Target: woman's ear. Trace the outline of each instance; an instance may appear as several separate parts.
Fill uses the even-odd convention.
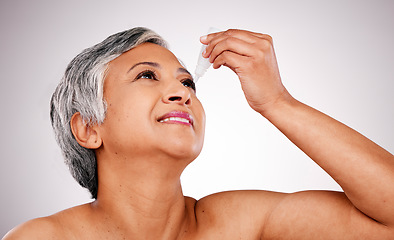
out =
[[[95,126],[89,126],[89,124],[85,123],[85,122],[79,112],[76,112],[72,117],[70,123],[72,132],[77,142],[83,147],[90,149],[97,149],[101,146],[102,142],[102,140],[98,132],[94,127]]]

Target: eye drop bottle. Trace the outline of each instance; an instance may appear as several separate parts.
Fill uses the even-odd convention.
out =
[[[204,58],[202,55],[207,46],[203,44],[201,48],[197,63],[197,65],[195,71],[194,81],[195,83],[204,75],[207,70],[211,65],[208,58]],[[220,30],[216,28],[212,27],[210,27],[208,31],[208,34],[219,32],[220,32]]]

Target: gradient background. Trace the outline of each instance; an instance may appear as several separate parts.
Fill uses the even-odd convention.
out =
[[[80,187],[72,178],[63,162],[60,150],[56,144],[49,121],[49,99],[69,61],[83,49],[99,42],[111,34],[136,26],[146,26],[161,34],[170,44],[171,49],[193,72],[200,48],[199,38],[211,25],[220,29],[239,28],[270,34],[274,38],[275,48],[283,82],[293,96],[351,126],[393,153],[394,143],[394,1],[250,1],[211,1],[86,1],[72,0],[62,1],[44,0],[38,1],[0,0],[0,67],[1,71],[0,92],[1,111],[0,126],[0,192],[0,237],[16,225],[33,218],[49,215],[66,208],[91,201],[88,192]],[[292,144],[277,130],[248,106],[236,77],[230,70],[224,68],[215,71],[211,69],[197,84],[198,95],[205,108],[207,119],[205,146],[199,158],[185,170],[182,179],[185,194],[197,198],[219,191],[237,189],[261,189],[288,192],[310,189],[325,189],[340,190],[339,186],[322,170]]]

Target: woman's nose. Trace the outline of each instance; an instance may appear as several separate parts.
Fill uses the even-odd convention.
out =
[[[163,97],[163,102],[166,103],[173,103],[183,105],[190,105],[191,103],[191,97],[190,90],[184,86],[179,81],[179,83],[171,85],[171,87],[169,87],[167,92]]]

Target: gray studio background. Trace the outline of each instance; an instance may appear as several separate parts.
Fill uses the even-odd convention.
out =
[[[33,218],[49,215],[69,207],[90,201],[89,194],[74,181],[63,163],[61,153],[55,142],[49,120],[49,99],[68,62],[83,49],[99,42],[111,34],[136,26],[145,26],[153,29],[167,39],[173,52],[193,71],[195,66],[200,47],[199,39],[211,25],[220,29],[239,28],[270,34],[273,38],[283,81],[288,90],[298,99],[351,126],[393,153],[394,143],[394,1],[250,1],[214,1],[210,0],[194,1],[62,1],[44,0],[38,1],[0,0],[0,107],[1,111],[0,126],[0,237],[16,225]],[[197,198],[219,191],[237,189],[259,189],[290,192],[308,189],[325,189],[340,190],[338,185],[264,119],[250,109],[245,100],[236,77],[230,70],[224,68],[215,71],[211,69],[197,84],[198,96],[204,105],[207,117],[206,137],[204,149],[199,158],[186,169],[182,177],[185,195]]]

